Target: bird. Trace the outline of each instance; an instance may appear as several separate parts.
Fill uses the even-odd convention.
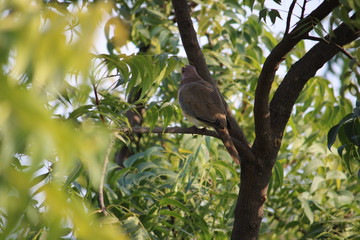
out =
[[[235,163],[240,164],[240,158],[229,133],[229,126],[226,109],[219,93],[214,85],[201,78],[194,66],[190,65],[187,65],[182,68],[182,79],[179,86],[178,95],[179,104],[185,117],[197,127],[211,127],[215,129],[229,153]]]

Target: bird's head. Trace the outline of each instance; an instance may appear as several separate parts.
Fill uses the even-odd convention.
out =
[[[197,72],[195,67],[191,65],[186,65],[186,66],[182,68],[182,79],[191,78],[189,77],[199,76]]]

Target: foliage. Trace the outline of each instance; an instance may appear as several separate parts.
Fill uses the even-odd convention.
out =
[[[71,104],[70,99],[65,97],[66,93],[73,91],[73,98],[77,99],[76,104],[83,104],[87,101],[88,89],[87,72],[90,65],[90,49],[96,24],[101,16],[102,10],[110,6],[98,4],[85,10],[75,5],[71,14],[63,4],[47,6],[38,1],[29,2],[17,0],[1,2],[0,56],[1,68],[0,107],[1,111],[0,132],[1,179],[0,184],[0,239],[54,239],[75,237],[85,239],[126,239],[126,235],[122,233],[118,223],[108,222],[108,218],[95,218],[94,213],[97,207],[85,201],[84,194],[92,195],[85,187],[96,188],[99,184],[101,163],[110,140],[110,134],[106,128],[91,121],[84,122],[77,126],[63,117],[54,115],[61,101],[66,101]],[[69,174],[74,164],[81,164],[87,169],[83,185],[75,185],[74,178]],[[63,79],[69,79],[76,75],[76,88]],[[73,36],[77,31],[78,37]]]
[[[112,5],[89,1],[33,1],[11,0],[0,4],[0,159],[0,233],[1,239],[225,239],[231,232],[239,179],[239,173],[220,141],[212,138],[186,135],[144,134],[125,135],[125,130],[133,124],[129,112],[143,116],[141,125],[146,127],[182,125],[191,126],[182,119],[176,100],[180,66],[185,64],[170,1],[117,1]],[[345,170],[340,157],[326,150],[325,137],[329,129],[340,122],[339,133],[346,122],[341,120],[352,108],[348,93],[358,96],[348,86],[359,86],[352,76],[356,67],[348,69],[349,60],[340,55],[329,64],[342,67],[340,94],[336,92],[326,76],[314,78],[309,82],[299,98],[285,133],[279,157],[272,178],[261,237],[265,239],[304,239],[309,238],[350,239],[359,237],[359,180]],[[249,140],[253,140],[253,97],[257,79],[266,56],[279,40],[267,24],[281,19],[278,9],[267,9],[263,1],[211,1],[196,1],[192,14],[208,65],[212,73]],[[328,29],[332,29],[347,16],[344,9],[359,9],[357,1],[348,1],[345,5],[334,13]],[[107,52],[93,53],[94,38],[100,25],[104,28]],[[302,42],[291,54],[280,68],[287,70],[307,51]],[[100,211],[98,198],[103,176],[101,170],[105,165],[106,171],[103,187],[106,214]],[[114,160],[117,152],[126,146],[133,154],[118,165]],[[128,55],[122,46],[126,43],[140,52]],[[358,53],[359,40],[346,49],[351,53]],[[329,72],[337,73],[335,67],[329,67]],[[317,30],[326,36],[325,27]],[[281,80],[280,75],[274,85],[278,85]],[[110,164],[104,164],[109,157]]]
[[[344,170],[344,166],[336,154],[329,152],[326,147],[326,134],[329,128],[345,115],[351,108],[350,101],[343,99],[339,101],[335,96],[328,80],[316,76],[306,87],[299,98],[285,134],[287,140],[283,143],[281,153],[278,157],[277,165],[274,170],[273,178],[275,183],[269,192],[270,197],[268,202],[267,215],[269,221],[265,223],[262,230],[269,239],[315,239],[319,238],[332,239],[356,239],[359,235],[358,229],[359,209],[356,203],[359,194],[358,179]],[[283,167],[283,177],[280,185],[278,178],[279,164]]]
[[[355,109],[354,107],[353,113],[349,113],[343,118],[341,120],[338,124],[334,126],[329,130],[328,137],[328,149],[333,145],[338,135],[340,141],[342,145],[337,149],[339,154],[344,160],[347,168],[351,172],[353,168],[358,168],[355,166],[359,165],[360,161],[359,147],[360,127],[359,119],[360,115],[360,110],[359,103],[358,101]],[[360,175],[360,168],[358,173]]]

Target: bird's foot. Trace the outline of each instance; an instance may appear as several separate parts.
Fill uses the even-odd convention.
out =
[[[204,127],[199,130],[203,131],[206,131],[207,130],[206,127]]]
[[[205,128],[207,127],[199,128],[194,125],[195,126],[190,127],[193,129],[195,130],[193,131],[199,131],[204,132],[208,129]]]

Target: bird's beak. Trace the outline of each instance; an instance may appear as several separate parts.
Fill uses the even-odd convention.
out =
[[[187,65],[184,67],[182,67],[181,72],[184,73],[185,69],[187,66]]]

